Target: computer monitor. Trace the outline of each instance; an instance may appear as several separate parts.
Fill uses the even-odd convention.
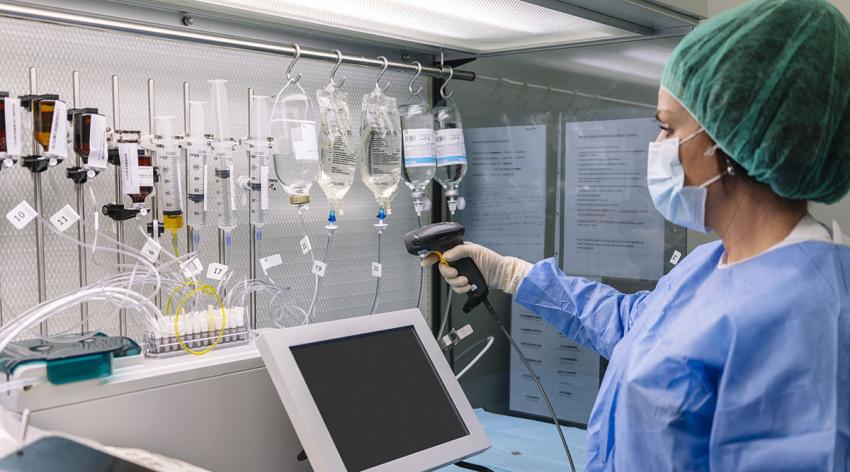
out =
[[[432,470],[481,452],[489,447],[489,442],[453,373],[419,311],[413,309],[263,332],[257,342],[265,363],[313,469],[318,472],[347,472],[418,471]]]

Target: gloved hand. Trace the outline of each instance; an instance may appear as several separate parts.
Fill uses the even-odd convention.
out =
[[[468,257],[472,259],[481,271],[484,278],[489,287],[498,289],[513,295],[522,281],[533,265],[519,258],[502,256],[494,251],[473,243],[466,242],[442,254],[444,258],[450,264],[454,261]],[[444,264],[440,264],[439,269],[443,277],[456,293],[463,294],[469,291],[471,287],[467,278],[459,275],[457,270]],[[422,267],[428,267],[440,261],[436,254],[431,254],[421,261]]]

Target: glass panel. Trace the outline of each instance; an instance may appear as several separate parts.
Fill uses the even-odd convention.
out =
[[[486,246],[498,252],[534,262],[551,257],[565,273],[593,278],[626,293],[649,289],[686,253],[686,231],[665,222],[651,205],[645,182],[647,144],[659,133],[654,117],[659,80],[666,59],[678,41],[678,37],[483,58],[463,66],[479,75],[474,83],[451,82],[448,87],[462,114],[469,169],[459,189],[466,206],[455,217],[467,227],[466,239]],[[528,419],[548,420],[549,413],[529,374],[482,306],[467,315],[460,310],[466,296],[454,296],[449,325],[456,329],[470,323],[475,333],[456,346],[451,359],[458,373],[493,339],[493,345],[473,368],[464,373],[461,382],[473,405],[495,415],[494,424],[513,425],[519,430],[541,425]],[[532,312],[512,303],[510,295],[491,290],[490,301],[541,379],[562,423],[585,429],[606,364],[604,358],[566,337]],[[518,451],[562,471],[564,457],[556,431],[546,430],[539,439],[546,444],[534,452]],[[584,434],[576,431],[572,450],[576,465],[584,466]],[[485,455],[478,463],[487,465]]]

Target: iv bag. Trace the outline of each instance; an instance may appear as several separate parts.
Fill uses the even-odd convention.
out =
[[[353,133],[351,119],[346,94],[330,84],[323,89],[317,91],[317,98],[321,114],[320,123],[320,171],[318,179],[318,183],[328,198],[331,209],[342,215],[341,201],[352,186],[357,163],[357,146]]]
[[[278,180],[290,197],[290,203],[297,205],[309,203],[309,192],[319,172],[319,157],[317,127],[317,109],[315,104],[298,83],[288,82],[277,94],[272,110],[268,133],[273,140],[273,162]]]
[[[436,168],[436,160],[434,146],[434,118],[429,104],[420,95],[415,95],[406,101],[400,108],[402,134],[403,138],[402,153],[402,177],[412,192],[423,192],[435,174]]]
[[[461,116],[454,101],[449,98],[441,101],[433,110],[435,135],[436,172],[435,179],[444,187],[450,213],[454,214],[457,207],[457,200],[459,196],[458,186],[465,175],[467,170],[467,160]]]
[[[363,161],[361,173],[364,184],[372,191],[379,205],[389,213],[391,209],[390,202],[397,192],[401,171],[401,132],[399,112],[395,98],[384,95],[377,87],[373,92],[363,97],[362,105],[361,150]]]

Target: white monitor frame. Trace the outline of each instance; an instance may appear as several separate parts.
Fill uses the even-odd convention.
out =
[[[404,327],[413,328],[451,399],[469,434],[465,436],[368,469],[363,472],[416,471],[433,470],[482,452],[490,447],[490,443],[464,393],[419,310],[410,309],[394,312],[345,319],[277,330],[267,330],[257,339],[257,344],[269,373],[313,469],[317,472],[343,472],[347,470],[291,351],[291,347],[318,342]]]

